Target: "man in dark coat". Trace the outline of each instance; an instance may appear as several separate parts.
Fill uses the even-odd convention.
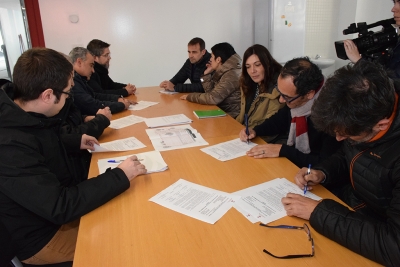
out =
[[[4,155],[0,164],[0,218],[17,249],[17,257],[25,263],[39,265],[73,260],[80,217],[97,208],[129,188],[131,179],[146,172],[145,167],[134,157],[130,157],[116,167],[92,179],[76,177],[75,165],[69,160],[68,153],[82,149],[93,149],[94,143],[98,143],[94,137],[79,133],[64,135],[59,134],[63,119],[58,116],[66,101],[71,95],[71,87],[73,83],[73,68],[66,58],[57,51],[44,48],[34,48],[23,53],[15,64],[13,75],[14,91],[14,102],[9,98],[4,91],[0,89],[0,153]]]
[[[93,65],[94,67],[94,57],[88,49],[81,47],[76,47],[70,51],[69,55],[72,61],[73,67],[75,72],[74,77],[74,86],[71,88],[74,95],[74,103],[79,109],[83,115],[93,116],[101,109],[108,107],[110,108],[112,114],[128,109],[131,102],[121,96],[109,94],[97,93],[88,85],[88,81],[94,72]]]
[[[301,188],[307,185],[311,189],[315,184],[330,185],[337,183],[346,183],[338,195],[352,210],[334,200],[324,199],[320,202],[295,194],[288,194],[282,201],[289,216],[296,216],[310,221],[311,226],[318,232],[357,253],[386,266],[400,266],[400,128],[399,97],[400,86],[390,79],[381,65],[360,59],[354,66],[347,66],[338,70],[327,81],[312,109],[311,117],[316,128],[335,136],[337,140],[345,140],[341,150],[311,170],[311,174],[307,174],[307,168],[301,169],[295,178],[296,184]]]
[[[205,43],[203,39],[196,37],[191,40],[188,44],[188,53],[189,57],[186,61],[182,67],[178,72],[172,79],[161,82],[160,87],[168,91],[172,91],[184,93],[191,93],[195,92],[204,93],[201,78],[203,74],[206,69],[210,59],[211,55],[205,48]],[[189,79],[191,84],[184,84]]]
[[[136,90],[136,86],[129,83],[127,84],[115,82],[109,77],[109,69],[111,57],[111,53],[109,47],[111,45],[103,41],[97,39],[93,39],[88,43],[87,48],[94,56],[94,69],[95,71],[92,75],[88,83],[95,92],[99,93],[112,94],[126,96],[134,94]]]

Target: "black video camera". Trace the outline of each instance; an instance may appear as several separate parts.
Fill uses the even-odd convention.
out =
[[[364,22],[357,23],[357,27],[355,23],[353,23],[346,29],[342,31],[344,35],[355,33],[359,33],[359,38],[353,39],[353,41],[357,47],[359,51],[363,56],[375,58],[386,54],[388,49],[396,45],[398,37],[397,28],[393,27],[392,24],[396,24],[395,20],[392,18],[390,19],[382,20],[372,24],[368,25]],[[348,59],[345,50],[343,41],[336,41],[335,46],[337,57],[341,59]],[[383,26],[382,30],[377,32],[368,31],[368,29],[377,26]]]

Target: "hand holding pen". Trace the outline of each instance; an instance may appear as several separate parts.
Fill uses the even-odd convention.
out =
[[[246,127],[245,132],[247,136],[247,144],[249,144],[249,134],[250,136],[248,125],[248,114],[246,114],[248,113],[244,114],[245,125]]]
[[[306,184],[304,186],[304,196],[306,194],[308,185],[308,181],[306,179]],[[311,173],[311,164],[308,165],[307,175],[310,175]]]

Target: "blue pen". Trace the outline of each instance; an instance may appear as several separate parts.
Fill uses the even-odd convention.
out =
[[[246,130],[245,130],[247,137],[247,144],[249,144],[249,135],[248,120],[248,115],[247,113],[243,115],[246,117],[244,117],[245,121]]]
[[[120,163],[124,161],[125,160],[109,160],[106,162],[111,163]],[[137,159],[137,161],[143,161],[143,159]]]
[[[307,172],[307,174],[308,176],[311,172],[311,164],[309,164]],[[307,185],[308,181],[304,187],[304,196],[306,194],[307,190]]]

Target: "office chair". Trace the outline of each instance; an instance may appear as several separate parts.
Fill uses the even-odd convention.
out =
[[[27,264],[20,262],[18,258],[16,257],[14,257],[11,261],[11,262],[9,266],[12,267],[37,267],[40,265],[35,265]],[[39,266],[52,267],[72,267],[73,263],[74,262],[61,262],[63,263],[49,264],[45,265],[41,265]]]

